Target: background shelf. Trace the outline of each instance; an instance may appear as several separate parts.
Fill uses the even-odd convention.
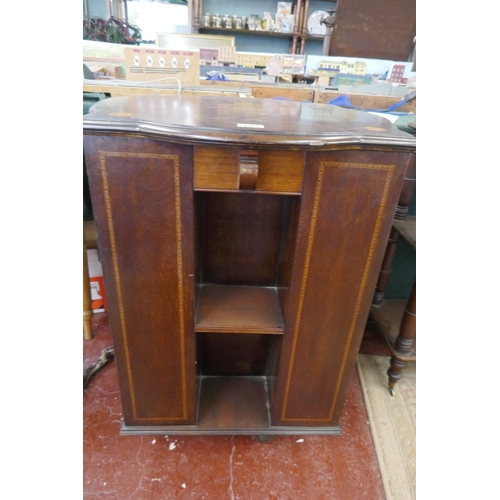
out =
[[[217,32],[218,34],[227,32],[232,35],[236,34],[249,35],[284,38],[292,38],[295,36],[299,36],[299,33],[287,33],[259,30],[236,29],[232,28],[226,28],[204,27],[200,27],[199,29],[201,33]]]
[[[404,220],[396,220],[393,222],[393,226],[398,232],[405,241],[416,251],[416,216],[409,216]]]
[[[411,351],[408,355],[403,355],[394,350],[394,345],[399,332],[401,320],[408,302],[406,299],[384,299],[381,305],[372,305],[371,310],[371,314],[380,332],[385,339],[390,349],[392,354],[396,354],[400,358],[405,361],[416,361],[416,338]]]

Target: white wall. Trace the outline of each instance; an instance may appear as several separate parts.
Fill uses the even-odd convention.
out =
[[[106,0],[87,0],[88,8],[88,13],[89,17],[99,17],[105,19],[109,18],[107,10],[107,4]]]

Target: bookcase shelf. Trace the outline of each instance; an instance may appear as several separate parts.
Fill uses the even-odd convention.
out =
[[[195,324],[195,332],[259,333],[266,334],[283,334],[283,321],[276,287],[239,286],[209,285],[199,285],[199,299]]]
[[[244,429],[263,430],[270,426],[266,377],[222,377],[201,377],[200,384],[200,398],[198,408],[198,427],[208,429],[225,429],[240,430]]]

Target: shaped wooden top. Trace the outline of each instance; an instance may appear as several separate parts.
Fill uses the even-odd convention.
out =
[[[389,120],[367,113],[338,107],[333,105],[306,103],[282,100],[190,95],[171,96],[153,95],[137,95],[103,100],[92,107],[90,113],[84,116],[84,134],[120,132],[166,138],[177,142],[246,145],[273,145],[278,148],[293,146],[300,149],[320,149],[337,144],[366,144],[388,146],[410,150],[415,148],[415,137],[397,129]]]

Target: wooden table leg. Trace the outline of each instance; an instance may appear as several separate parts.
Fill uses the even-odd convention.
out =
[[[389,377],[389,390],[394,397],[395,392],[394,387],[396,383],[402,376],[402,371],[410,357],[413,345],[416,338],[416,282],[413,286],[409,299],[400,324],[399,334],[397,337],[391,350],[392,356],[391,355],[390,367],[387,373]]]
[[[408,217],[409,206],[413,197],[416,184],[416,155],[412,155],[408,164],[398,202],[394,218],[397,220],[404,220]]]
[[[377,305],[382,303],[391,272],[393,259],[395,254],[399,233],[393,228],[391,231],[388,241],[383,261],[376,286],[374,296],[372,302],[373,304]]]
[[[393,228],[390,234],[375,291],[372,304],[377,305],[382,303],[392,268],[392,263],[394,258],[398,236],[398,232]],[[397,220],[406,220],[408,215],[409,207],[413,197],[416,181],[416,156],[412,155],[408,163],[402,188],[399,198],[394,218]]]

